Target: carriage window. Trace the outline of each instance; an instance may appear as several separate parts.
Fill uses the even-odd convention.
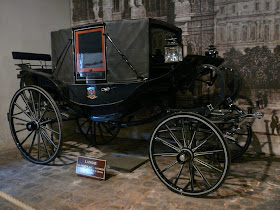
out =
[[[105,56],[104,43],[103,28],[89,28],[91,29],[78,30],[74,32],[75,36],[75,44],[76,74],[77,80],[88,80],[101,79],[105,79]]]

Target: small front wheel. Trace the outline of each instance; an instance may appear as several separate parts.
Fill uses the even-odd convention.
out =
[[[175,113],[162,120],[155,129],[151,138],[149,150],[149,155],[151,164],[155,172],[161,181],[171,190],[182,195],[195,196],[199,196],[208,194],[214,191],[220,187],[226,178],[230,165],[230,155],[222,133],[216,126],[204,117],[200,115],[192,113]],[[219,161],[222,157],[223,162]]]

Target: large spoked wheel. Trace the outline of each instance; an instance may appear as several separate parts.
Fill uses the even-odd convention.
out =
[[[81,133],[86,136],[87,140],[91,140],[95,138],[96,142],[94,142],[98,145],[103,145],[110,142],[111,141],[117,136],[120,130],[120,126],[104,122],[94,122],[88,119],[84,118],[79,118],[81,119],[77,119],[77,124]],[[95,137],[94,135],[96,135],[96,139]]]
[[[55,159],[58,154],[62,144],[62,120],[60,112],[55,102],[49,94],[42,88],[35,86],[27,86],[18,90],[12,98],[8,115],[11,132],[14,140],[18,148],[24,157],[33,163],[42,164],[46,164]]]
[[[197,196],[205,195],[214,191],[220,187],[226,178],[230,165],[230,155],[222,133],[216,126],[204,117],[200,115],[192,113],[177,113],[169,116],[160,122],[153,132],[150,143],[149,154],[151,164],[155,172],[161,181],[171,190],[182,195]],[[225,161],[221,162],[222,157]]]

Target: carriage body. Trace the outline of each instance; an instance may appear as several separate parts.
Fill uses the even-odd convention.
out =
[[[161,59],[155,66],[153,56],[156,48],[161,50],[163,59],[163,52],[166,38],[173,36],[177,37],[178,41],[181,42],[181,30],[173,26],[163,22],[150,19],[142,19],[140,20],[127,20],[99,23],[52,32],[52,46],[53,68],[55,69],[56,64],[64,48],[67,44],[69,38],[73,40],[72,44],[69,48],[61,67],[55,73],[56,78],[64,83],[65,87],[63,94],[69,101],[82,107],[90,113],[94,119],[105,120],[117,118],[135,110],[139,107],[144,106],[144,103],[157,95],[168,96],[168,91],[172,85],[170,81],[172,68],[177,64],[171,63],[166,63]],[[162,36],[160,43],[156,43],[159,35]],[[153,92],[156,88],[158,93]]]
[[[141,107],[157,105],[174,108],[176,91],[182,86],[191,82],[195,77],[201,73],[196,70],[198,66],[205,63],[219,66],[223,61],[223,59],[204,56],[188,56],[181,60],[165,62],[165,47],[169,45],[167,40],[171,37],[176,40],[176,45],[181,46],[181,29],[162,21],[147,18],[138,20],[123,20],[97,23],[59,30],[51,33],[52,51],[52,67],[51,74],[46,73],[41,70],[37,71],[22,65],[21,69],[32,77],[30,84],[38,85],[57,95],[56,98],[63,98],[68,103],[75,105],[84,110],[82,114],[95,120],[100,121],[107,121],[116,119],[136,111]],[[217,105],[220,101],[213,104]]]

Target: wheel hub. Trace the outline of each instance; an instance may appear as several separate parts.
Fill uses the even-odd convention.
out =
[[[192,151],[186,148],[183,148],[181,152],[177,155],[177,160],[180,164],[184,164],[192,161],[194,156]]]
[[[34,121],[27,123],[26,126],[28,131],[33,131],[38,129],[39,127],[38,123]]]

